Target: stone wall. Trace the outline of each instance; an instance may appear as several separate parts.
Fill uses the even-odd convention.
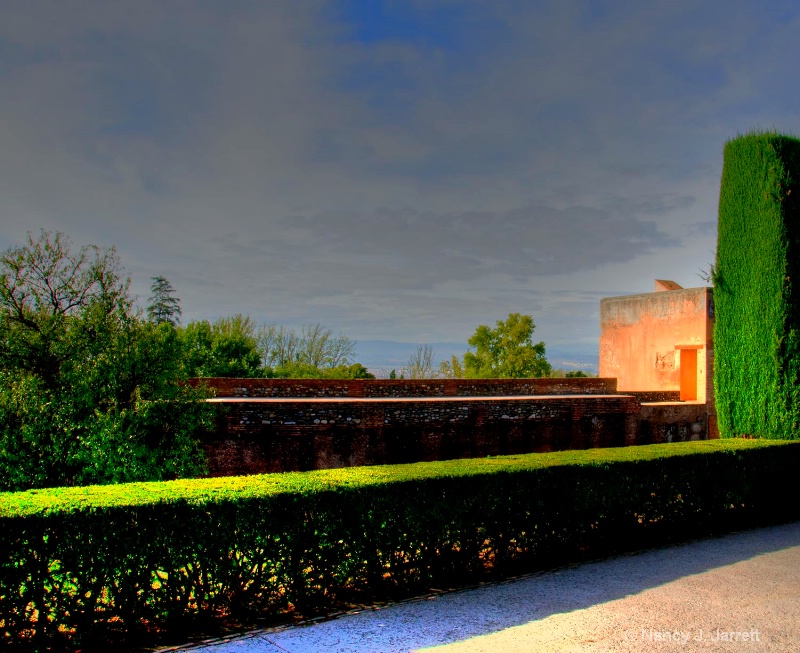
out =
[[[710,425],[708,411],[706,405],[698,402],[670,403],[662,403],[642,404],[639,413],[639,427],[638,444],[651,444],[703,439],[718,439],[715,429],[715,425]]]
[[[716,437],[715,422],[704,403],[677,403],[677,391],[645,391],[616,394],[616,379],[579,378],[575,379],[471,380],[386,380],[362,381],[262,379],[204,379],[192,381],[213,386],[221,411],[215,432],[204,441],[211,476],[305,470],[363,465],[388,464],[612,446],[624,446]]]
[[[631,396],[587,395],[505,399],[480,398],[344,399],[218,399],[226,414],[220,416],[217,433],[204,442],[212,475],[297,471],[361,465],[390,464],[559,450],[636,444],[639,425],[639,402]]]
[[[654,390],[656,391],[625,391],[624,394],[628,394],[634,396],[642,403],[651,402],[680,402],[680,391]]]
[[[205,384],[214,389],[216,397],[427,397],[544,395],[616,394],[616,378],[546,378],[524,379],[435,379],[413,380],[331,380],[309,379],[256,379],[202,378],[188,381],[193,385]]]

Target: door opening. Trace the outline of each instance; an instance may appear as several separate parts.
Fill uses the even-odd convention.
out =
[[[697,349],[680,349],[680,401],[691,401],[697,399]]]

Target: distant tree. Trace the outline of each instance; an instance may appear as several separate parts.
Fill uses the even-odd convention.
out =
[[[350,364],[327,368],[321,368],[308,365],[298,364],[292,364],[282,367],[275,368],[269,371],[272,377],[281,378],[328,379],[375,379],[374,375],[370,373],[368,369],[359,363]]]
[[[171,283],[163,276],[152,277],[151,292],[147,308],[148,319],[155,324],[167,323],[176,326],[180,323],[180,319],[182,315],[182,311],[179,298],[175,297],[175,291]]]
[[[355,343],[349,338],[343,335],[335,335],[332,330],[318,324],[304,326],[301,332],[299,352],[299,362],[320,368],[331,368],[350,364],[355,355]]]
[[[568,370],[560,368],[552,368],[548,374],[548,377],[553,378],[587,378],[594,375],[581,370]]]
[[[318,324],[303,326],[299,332],[283,326],[269,325],[258,330],[257,339],[264,366],[277,369],[287,369],[292,367],[305,366],[321,369],[329,369],[352,364],[355,356],[355,343],[349,338],[343,335],[337,335],[330,329]]]
[[[283,368],[299,362],[299,356],[300,338],[294,330],[286,327],[272,324],[258,328],[257,339],[259,351],[262,358],[262,363],[265,368]]]
[[[332,368],[328,372],[327,370],[326,378],[354,379],[361,379],[368,380],[376,378],[374,374],[370,373],[366,367],[359,363],[354,363],[350,365],[344,365]]]
[[[480,324],[467,343],[476,350],[464,354],[464,371],[466,377],[479,378],[525,378],[546,376],[552,369],[545,356],[545,342],[533,343],[532,336],[535,326],[531,316],[512,312],[505,321],[497,321],[494,329]]]
[[[390,372],[389,376],[389,380],[394,380],[397,378],[397,374],[395,369],[392,369]]]
[[[450,361],[441,361],[439,368],[439,376],[446,378],[464,378],[464,368],[461,360],[456,355],[452,355]]]
[[[182,346],[184,374],[188,377],[261,377],[265,375],[259,348],[256,325],[250,317],[240,314],[221,318],[212,323],[206,320],[192,322],[178,329],[178,336]]]
[[[434,374],[434,363],[433,365],[434,351],[430,345],[425,344],[419,346],[411,356],[406,368],[409,379],[424,379],[433,378]]]

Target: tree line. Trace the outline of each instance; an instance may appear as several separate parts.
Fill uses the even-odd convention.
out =
[[[0,490],[178,478],[200,475],[205,469],[200,437],[213,426],[213,407],[205,401],[207,391],[181,382],[193,376],[340,376],[363,379],[369,371],[354,361],[355,344],[319,324],[296,330],[273,326],[258,327],[249,317],[241,315],[180,325],[181,307],[171,284],[164,277],[155,277],[146,312],[137,307],[116,251],[91,245],[75,249],[65,234],[44,232],[36,239],[31,233],[23,246],[6,250],[0,257]]]
[[[167,324],[176,330],[178,344],[182,353],[181,375],[185,378],[201,377],[276,378],[375,378],[364,366],[354,361],[356,348],[353,340],[319,324],[305,325],[298,330],[273,324],[260,326],[249,316],[241,314],[220,318],[213,322],[207,320],[193,321],[184,327],[180,325],[182,310],[172,284],[163,276],[153,277],[147,312],[148,320],[157,325]]]
[[[138,308],[116,251],[91,245],[75,248],[65,234],[42,231],[37,239],[30,232],[26,243],[0,254],[0,490],[180,478],[203,474],[205,464],[200,439],[214,424],[213,406],[205,401],[209,391],[183,383],[191,377],[374,378],[364,366],[355,361],[356,348],[353,340],[317,323],[296,329],[277,325],[261,325],[245,314],[181,324],[182,308],[173,285],[163,276],[154,277],[146,309]],[[508,377],[545,376],[551,372],[543,342],[533,343],[533,318],[515,313],[491,328],[482,324],[467,342],[474,350],[434,368],[432,348],[423,345],[407,366],[410,378],[451,377]]]

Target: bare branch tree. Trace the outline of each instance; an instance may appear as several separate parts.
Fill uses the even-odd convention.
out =
[[[336,367],[353,363],[355,356],[355,342],[343,335],[337,335],[330,329],[318,324],[304,325],[299,332],[285,326],[271,325],[263,327],[258,331],[259,346],[265,367],[284,367],[292,365],[305,365],[322,369]]]
[[[433,364],[434,350],[429,344],[420,345],[412,355],[406,367],[410,379],[425,379],[435,377]]]
[[[296,362],[299,349],[299,338],[296,332],[286,327],[273,324],[260,327],[257,337],[264,367],[270,368],[287,366]]]

